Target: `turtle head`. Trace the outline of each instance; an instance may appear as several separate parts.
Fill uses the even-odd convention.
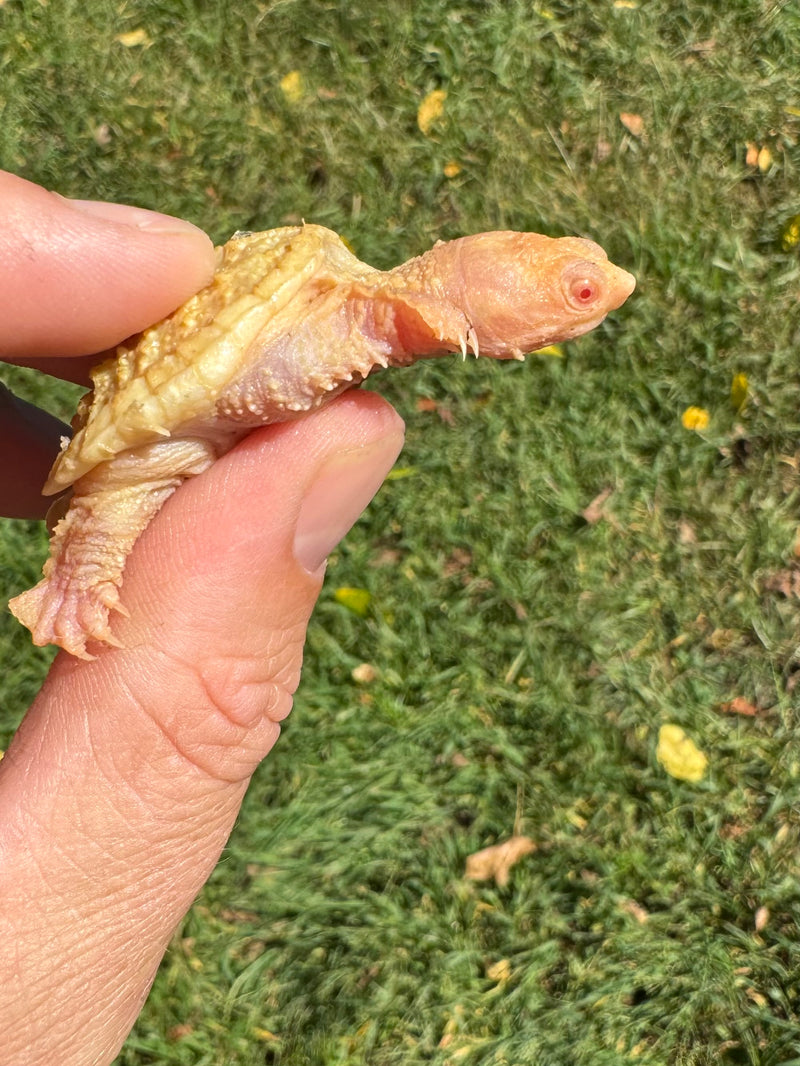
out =
[[[589,240],[573,237],[551,238],[537,234],[503,231],[463,238],[437,247],[453,258],[444,274],[447,297],[462,310],[470,324],[470,346],[479,353],[498,358],[514,358],[550,344],[582,335],[597,326],[611,311],[621,306],[636,286],[633,276],[610,262],[602,247]]]

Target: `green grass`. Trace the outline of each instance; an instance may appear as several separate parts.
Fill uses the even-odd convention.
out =
[[[73,196],[121,199],[190,217],[220,241],[235,229],[265,228],[302,218],[336,227],[374,265],[390,266],[442,237],[499,227],[591,235],[639,278],[638,293],[596,333],[568,347],[565,357],[511,366],[451,361],[375,381],[408,420],[407,476],[390,481],[334,557],[311,629],[303,683],[283,739],[256,776],[226,854],[177,936],[119,1064],[541,1066],[787,1065],[800,1062],[800,750],[798,746],[800,601],[772,590],[771,576],[799,565],[794,554],[800,506],[800,254],[781,240],[800,203],[800,17],[795,3],[640,0],[638,5],[420,0],[265,2],[10,0],[0,7],[0,165]],[[50,660],[6,614],[1,617],[3,733],[10,736]],[[538,843],[503,887],[464,880],[465,858],[517,829]],[[3,592],[25,588],[40,567],[45,540],[36,527],[8,522],[0,534]],[[698,785],[671,779],[654,758],[658,727],[677,722],[709,756],[709,772]],[[444,115],[426,138],[416,126],[417,106],[431,89],[447,90]],[[373,594],[367,618],[346,612],[333,591],[353,584]],[[684,430],[680,414],[691,404],[710,410],[708,431]],[[751,397],[741,413],[730,406],[731,379],[747,373]],[[588,523],[581,513],[602,490],[612,489],[603,520]],[[745,163],[746,141],[771,149],[766,173]],[[292,104],[279,80],[299,69],[305,95]],[[719,711],[737,696],[760,708],[753,719]],[[366,661],[379,671],[371,685],[354,682],[351,670]],[[141,28],[149,44],[125,48],[115,37]],[[619,113],[642,116],[640,137],[626,130]],[[73,393],[50,396],[64,410]],[[488,973],[505,959],[506,979]]]

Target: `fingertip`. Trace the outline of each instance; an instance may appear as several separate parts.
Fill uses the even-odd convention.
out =
[[[214,269],[214,248],[208,236],[188,222],[129,205],[69,200],[14,175],[0,171],[0,268],[5,282],[0,290],[0,316],[5,328],[0,344],[0,356],[10,359],[34,359],[45,356],[75,356],[101,352],[166,316],[209,281]]]

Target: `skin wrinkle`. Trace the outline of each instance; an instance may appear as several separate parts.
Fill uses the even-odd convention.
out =
[[[192,659],[162,648],[151,653],[145,691],[135,691],[129,682],[125,682],[124,689],[129,700],[153,725],[179,759],[215,783],[231,785],[248,779],[260,758],[273,744],[279,731],[277,722],[263,713],[249,725],[238,722],[226,705],[235,699],[214,691],[204,676],[204,667],[193,664]],[[152,691],[160,689],[159,678],[169,679],[174,686],[176,675],[182,679],[178,689],[193,693],[179,705],[173,705],[168,720],[161,710],[158,695]],[[181,773],[167,761],[164,775],[167,780]],[[143,772],[154,766],[153,755],[148,753]],[[191,739],[193,734],[202,732],[205,738],[202,743]],[[268,660],[262,668],[271,675],[271,666]],[[201,723],[196,721],[199,708],[203,708]]]
[[[105,989],[106,996],[95,998],[93,1004],[93,1020],[113,1019],[123,1012],[132,1019],[138,1014],[156,971],[144,947],[147,942],[147,922],[143,920],[139,925],[130,927],[128,939],[111,949],[111,957],[117,959],[116,972],[129,974],[135,970],[148,978],[144,993],[134,993],[137,984],[109,982]],[[69,966],[66,979],[61,966],[49,964],[36,978],[26,973],[22,987],[26,990],[24,1010],[15,1015],[27,1018],[48,1017],[47,1003],[54,995],[71,997],[77,1004],[85,999],[88,992],[80,964]],[[84,1036],[85,1018],[81,1011],[60,1014],[48,1024],[47,1043],[58,1050],[58,1061],[67,1060],[70,1064],[108,1062],[115,1047],[104,1040],[86,1049]],[[92,959],[99,948],[108,954],[108,939],[101,914],[84,923],[75,923],[76,935],[69,941],[63,941],[63,930],[59,930],[59,955],[63,958]],[[3,1059],[3,1063],[28,1063],[28,1049],[37,1044],[41,1037],[38,1026],[29,1026],[26,1032],[20,1029],[3,1033],[3,1048],[5,1055],[19,1053],[19,1058]],[[46,959],[51,964],[53,959],[47,954]],[[73,1051],[81,1057],[72,1059]],[[101,1033],[107,1028],[102,1024]]]

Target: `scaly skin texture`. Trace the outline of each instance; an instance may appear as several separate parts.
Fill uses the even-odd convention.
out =
[[[411,365],[417,358],[471,352],[500,359],[521,359],[526,352],[588,332],[624,302],[635,286],[633,277],[610,263],[602,249],[589,240],[507,232],[486,233],[445,243],[390,271],[381,272],[359,261],[332,231],[308,224],[235,237],[218,251],[218,268],[211,283],[168,318],[129,340],[92,372],[93,390],[81,401],[73,425],[76,434],[57,458],[43,491],[47,496],[73,486],[69,509],[55,527],[42,582],[10,601],[11,611],[31,630],[35,644],[55,643],[78,657],[91,658],[86,643],[116,644],[108,619],[111,611],[125,611],[118,595],[126,559],[138,536],[183,479],[200,474],[254,427],[293,418],[317,408],[379,367]]]

